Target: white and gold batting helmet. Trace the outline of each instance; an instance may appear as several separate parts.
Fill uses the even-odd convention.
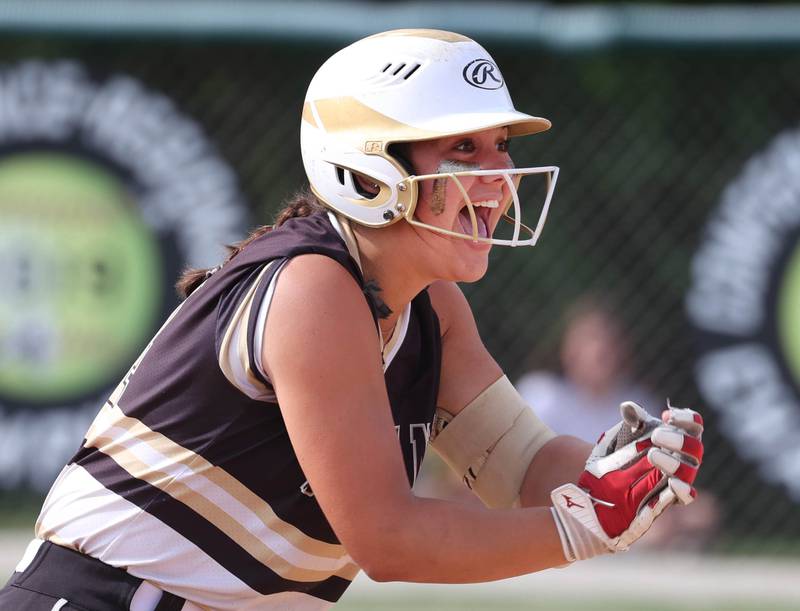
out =
[[[326,205],[359,224],[381,228],[402,219],[435,231],[481,242],[509,245],[533,245],[541,232],[559,169],[553,166],[514,169],[465,171],[423,176],[413,176],[399,159],[390,153],[390,145],[452,136],[506,126],[511,137],[533,134],[550,128],[550,121],[515,111],[502,74],[485,49],[465,36],[445,31],[416,29],[389,31],[360,40],[336,53],[321,66],[310,83],[303,108],[301,134],[302,160],[314,194]],[[419,222],[414,217],[419,181],[445,177],[454,180],[466,199],[473,225],[472,234],[460,234]],[[512,239],[479,237],[472,203],[458,180],[459,175],[502,174],[509,187],[509,201],[503,203],[507,220],[515,224]],[[535,231],[522,224],[517,186],[522,175],[543,174],[548,178],[544,204]],[[364,193],[355,180],[354,173],[379,186],[377,194]],[[508,214],[513,203],[513,217]],[[523,240],[521,230],[528,232]]]

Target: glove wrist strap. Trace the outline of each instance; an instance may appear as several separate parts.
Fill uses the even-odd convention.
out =
[[[571,562],[578,560],[585,560],[599,555],[617,551],[615,544],[616,540],[612,540],[604,533],[594,510],[591,497],[583,490],[573,484],[566,484],[552,491],[551,498],[553,505],[552,511],[556,524],[566,559]]]
[[[558,513],[554,507],[551,507],[550,509],[559,535],[565,559],[566,559],[568,564],[576,561],[576,558],[571,546],[569,539],[562,524]]]

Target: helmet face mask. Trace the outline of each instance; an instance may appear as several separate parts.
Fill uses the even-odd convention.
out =
[[[424,181],[433,181],[448,180],[458,189],[465,205],[471,227],[471,232],[458,232],[419,221],[415,216],[416,207],[419,202],[419,197],[411,208],[404,210],[403,216],[408,223],[452,237],[462,238],[473,242],[507,246],[534,246],[541,234],[548,212],[559,170],[556,166],[543,166],[541,167],[501,169],[478,169],[407,177],[401,184],[412,183],[418,185]],[[482,236],[480,229],[483,222],[479,222],[475,210],[477,206],[470,196],[461,179],[467,177],[480,177],[483,176],[502,176],[508,194],[504,201],[497,202],[498,207],[502,210],[500,220],[513,225],[512,234],[509,238]],[[522,222],[522,215],[519,189],[522,177],[543,175],[545,182],[545,192],[536,226],[532,228]],[[513,216],[509,214],[513,210]]]
[[[550,121],[515,111],[499,69],[480,45],[461,35],[434,30],[399,30],[371,36],[344,48],[325,62],[312,80],[304,103],[300,150],[313,193],[328,207],[362,225],[381,228],[403,219],[412,224],[447,233],[414,217],[421,181],[441,179],[463,190],[458,177],[479,175],[480,170],[448,172],[418,176],[409,172],[403,160],[393,155],[392,144],[430,140],[507,126],[509,138],[548,130]],[[480,238],[472,204],[465,198],[473,225],[472,231],[459,237],[499,244],[520,245],[535,243],[549,204],[558,170],[551,167],[488,171],[505,177],[511,196],[507,205],[515,207],[513,239]],[[544,173],[552,176],[543,216],[533,231],[521,224],[515,183],[522,175]],[[375,195],[360,188],[356,175],[380,188]],[[519,239],[519,231],[530,233],[528,239]]]

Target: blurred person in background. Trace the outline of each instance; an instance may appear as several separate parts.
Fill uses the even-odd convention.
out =
[[[520,393],[535,410],[538,416],[558,434],[572,435],[590,443],[595,443],[597,433],[611,426],[618,418],[620,404],[626,401],[635,402],[650,413],[657,413],[663,403],[652,390],[637,380],[631,367],[632,357],[630,342],[617,313],[619,308],[612,297],[596,294],[586,294],[576,300],[564,316],[564,329],[559,350],[561,374],[546,370],[530,371],[521,377],[516,385]],[[704,489],[697,502],[679,511],[670,512],[653,525],[638,547],[667,548],[686,550],[701,550],[713,539],[717,531],[720,510],[715,497]]]
[[[99,412],[73,459],[61,472],[45,500],[32,541],[0,597],[0,609],[133,609],[327,609],[337,601],[360,569],[376,580],[460,583],[500,579],[628,549],[670,505],[694,500],[693,482],[702,457],[702,419],[692,410],[669,409],[658,420],[630,405],[598,445],[553,433],[528,407],[481,342],[469,305],[455,282],[472,282],[485,275],[492,245],[535,245],[555,182],[555,167],[513,168],[508,140],[549,129],[549,121],[515,111],[499,68],[481,46],[462,35],[434,30],[400,30],[368,37],[331,56],[311,81],[302,114],[301,154],[312,189],[288,202],[273,228],[264,226],[233,248],[226,262],[210,270],[188,270],[178,285],[184,298]],[[411,489],[429,441],[487,507],[418,498]],[[522,177],[538,175],[551,179],[536,231],[522,224],[517,188]],[[510,240],[494,236],[502,217],[514,228]]]
[[[605,430],[618,419],[619,405],[625,401],[634,401],[651,413],[656,413],[662,402],[648,389],[634,380],[630,370],[631,355],[629,342],[621,327],[610,299],[594,295],[585,295],[577,300],[564,315],[564,328],[559,351],[562,375],[546,370],[531,371],[519,379],[516,385],[521,394],[535,409],[538,416],[556,432],[575,436],[592,444],[596,441],[597,432]]]

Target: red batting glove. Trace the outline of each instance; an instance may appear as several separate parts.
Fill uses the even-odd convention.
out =
[[[695,480],[703,458],[704,448],[702,441],[703,419],[697,412],[689,409],[682,409],[669,406],[664,415],[666,425],[655,430],[652,435],[653,448],[648,451],[648,460],[669,477],[669,483],[680,503],[686,505],[693,501],[696,496],[696,491],[692,485]]]
[[[602,435],[587,461],[585,470],[579,479],[578,486],[567,484],[551,492],[554,515],[566,557],[569,561],[591,557],[597,554],[625,550],[646,531],[662,511],[677,500],[685,504],[693,500],[695,493],[692,487],[702,456],[702,419],[696,412],[669,407],[662,421],[651,416],[635,403],[625,402],[620,407],[624,420]]]

